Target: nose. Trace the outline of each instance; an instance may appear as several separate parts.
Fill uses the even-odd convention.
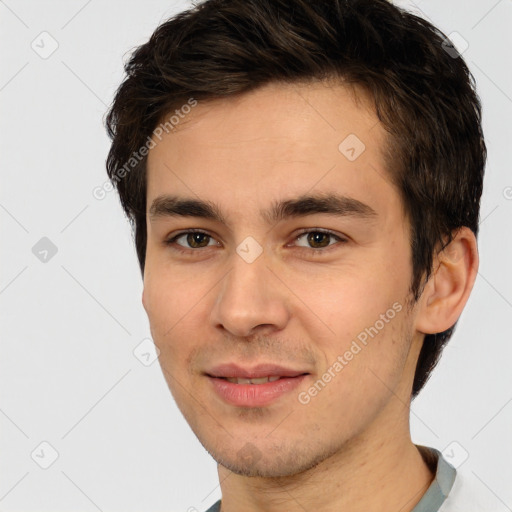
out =
[[[289,295],[286,288],[269,267],[264,253],[250,264],[236,253],[233,256],[232,265],[217,289],[217,295],[211,315],[212,324],[217,328],[224,329],[230,332],[233,336],[244,337],[256,334],[258,330],[269,332],[284,329],[290,317],[289,308]]]

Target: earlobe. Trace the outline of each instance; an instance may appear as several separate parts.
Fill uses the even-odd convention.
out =
[[[420,306],[416,320],[416,330],[425,334],[433,334],[442,332],[453,326],[460,316],[466,304],[473,287],[477,274],[479,261],[476,237],[469,227],[462,227],[456,233],[453,240],[438,254],[434,258],[433,272],[425,286],[420,301]]]

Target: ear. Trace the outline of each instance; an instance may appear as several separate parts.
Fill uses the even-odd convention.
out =
[[[420,304],[416,318],[416,331],[427,334],[433,334],[442,332],[453,326],[459,318],[472,290],[477,274],[479,261],[476,237],[469,227],[461,227],[456,233],[453,240],[441,251],[434,258],[433,271],[427,283],[419,300]]]

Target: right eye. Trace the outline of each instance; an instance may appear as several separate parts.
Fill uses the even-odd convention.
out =
[[[177,248],[178,251],[183,252],[190,252],[195,250],[211,246],[207,243],[214,240],[212,236],[202,231],[198,230],[187,230],[189,231],[184,231],[173,236],[165,241],[165,245],[170,246],[178,245],[179,247],[183,247],[183,249]],[[188,244],[188,247],[177,241],[184,238],[186,244]],[[213,245],[217,245],[215,241]]]

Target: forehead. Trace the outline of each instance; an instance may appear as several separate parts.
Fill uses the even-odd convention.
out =
[[[153,138],[155,145],[149,152],[147,164],[147,207],[149,211],[153,199],[164,194],[188,197],[195,195],[204,199],[226,204],[232,207],[231,215],[257,202],[260,208],[282,197],[303,196],[310,191],[326,194],[334,192],[368,203],[373,200],[376,210],[385,206],[386,200],[396,204],[397,192],[390,183],[383,156],[387,148],[386,132],[375,115],[371,101],[362,91],[337,84],[321,82],[306,84],[289,84],[273,83],[244,94],[203,102],[186,111],[169,132]]]
[[[243,147],[247,151],[251,146],[258,150],[257,137],[262,142],[275,142],[283,152],[288,147],[298,150],[292,143],[295,139],[300,146],[309,141],[312,146],[327,135],[330,141],[334,143],[345,134],[353,134],[362,138],[371,129],[373,149],[384,137],[384,131],[375,114],[373,104],[367,93],[358,86],[345,85],[331,81],[315,81],[304,83],[270,83],[246,93],[196,102],[197,106],[189,107],[188,102],[163,116],[159,125],[165,129],[160,137],[152,137],[157,147],[150,151],[149,160],[159,156],[162,150],[161,142],[171,133],[177,143],[192,140],[197,145],[206,147],[213,144],[218,147]],[[172,118],[172,126],[164,123]]]

